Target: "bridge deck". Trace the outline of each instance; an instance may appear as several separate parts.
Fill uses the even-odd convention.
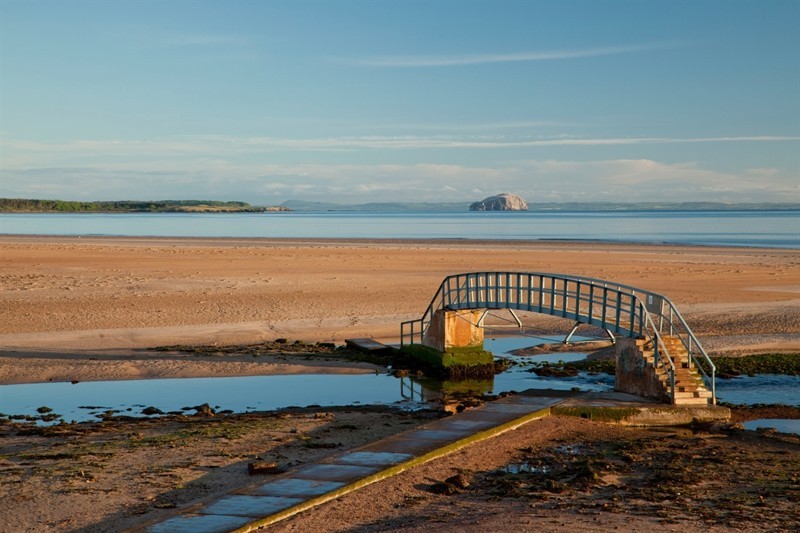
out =
[[[389,350],[391,349],[391,347],[373,339],[369,338],[358,338],[354,339],[345,339],[346,346],[365,352],[373,352]]]

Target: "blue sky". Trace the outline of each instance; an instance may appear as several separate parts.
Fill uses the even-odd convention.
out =
[[[498,192],[516,192],[531,202],[590,201],[655,201],[800,202],[800,2],[795,0],[713,1],[262,1],[83,1],[1,0],[0,5],[0,196],[81,200],[203,198],[277,204],[292,198],[347,203],[398,201],[473,201]]]

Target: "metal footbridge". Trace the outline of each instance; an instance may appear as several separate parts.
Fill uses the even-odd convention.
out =
[[[501,272],[475,272],[447,276],[443,281],[420,319],[403,322],[401,326],[401,345],[421,344],[436,310],[506,309],[533,312],[573,320],[576,325],[585,324],[602,328],[613,335],[644,339],[654,358],[654,366],[668,377],[669,394],[675,399],[675,386],[676,364],[684,364],[697,370],[711,394],[711,403],[715,403],[715,367],[696,337],[673,303],[665,296],[638,288],[598,279],[547,273]]]

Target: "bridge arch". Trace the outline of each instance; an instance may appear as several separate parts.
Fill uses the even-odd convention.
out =
[[[401,323],[401,345],[424,344],[425,335],[437,312],[452,311],[502,309],[519,310],[571,319],[577,324],[587,324],[602,328],[618,336],[644,340],[653,352],[654,364],[671,377],[673,399],[675,392],[675,363],[677,352],[685,353],[686,364],[698,370],[708,384],[714,397],[715,367],[696,337],[673,303],[663,295],[634,287],[605,280],[561,274],[533,272],[473,272],[447,276],[442,282],[421,318]]]

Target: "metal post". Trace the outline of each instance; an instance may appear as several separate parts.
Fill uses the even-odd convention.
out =
[[[580,321],[576,321],[568,334],[565,338],[563,342],[564,345],[569,344],[569,341],[578,328],[582,323]]]
[[[538,286],[539,286],[538,301],[538,311],[541,312],[543,304],[544,279],[542,275],[538,276],[539,281]]]

